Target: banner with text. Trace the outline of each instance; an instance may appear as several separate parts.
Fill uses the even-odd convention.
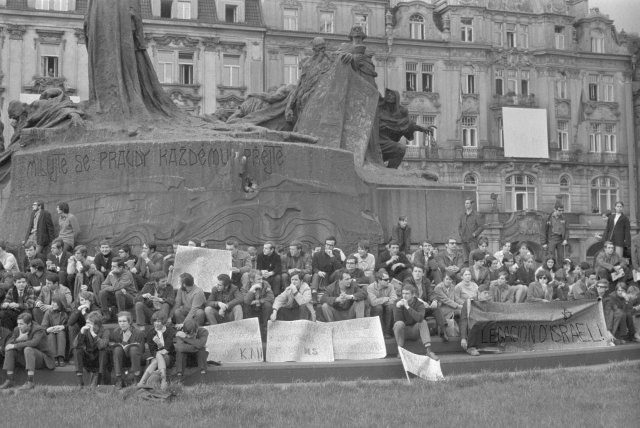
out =
[[[377,359],[386,357],[386,348],[379,317],[368,317],[328,323],[332,329],[332,337],[334,356],[335,360],[354,360]]]
[[[203,327],[209,331],[206,347],[209,353],[208,357],[208,361],[213,361],[221,363],[252,363],[264,361],[262,342],[260,332],[259,322],[257,318],[250,318],[243,320]]]
[[[320,323],[303,320],[295,321],[268,321],[266,358],[266,362],[334,362],[334,356],[331,327],[325,323]]]
[[[220,274],[225,274],[230,275],[232,266],[231,251],[184,246],[178,246],[174,263],[173,278],[172,284],[175,290],[180,287],[179,276],[183,273],[190,273],[194,278],[195,284],[201,288],[206,292],[210,292],[213,286],[217,281],[216,277]]]
[[[538,350],[554,350],[609,346],[611,339],[606,327],[602,306],[600,300],[573,301],[557,301],[546,303],[510,304],[472,301],[469,314],[469,331],[468,346],[474,346],[480,349],[494,348],[501,351],[512,352]]]

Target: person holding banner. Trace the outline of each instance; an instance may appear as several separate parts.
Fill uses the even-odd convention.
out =
[[[276,321],[277,319],[290,321],[295,320],[307,320],[316,321],[316,314],[312,302],[312,295],[310,286],[303,281],[304,275],[302,271],[295,270],[290,274],[290,284],[280,295],[276,296],[273,305],[273,310],[269,320]]]
[[[249,275],[250,286],[244,296],[244,308],[243,312],[245,318],[249,318],[258,317],[260,324],[261,335],[265,340],[268,320],[272,312],[272,308],[274,301],[274,295],[269,283],[263,279],[262,274],[260,270],[252,270]]]
[[[236,285],[231,282],[231,278],[225,274],[220,274],[217,278],[217,283],[212,289],[204,309],[205,316],[210,325],[215,325],[219,322],[222,323],[230,321],[238,321],[243,319],[242,305],[244,300],[240,291]]]
[[[178,325],[183,323],[187,320],[193,320],[199,326],[203,325],[205,320],[204,305],[206,301],[203,289],[195,285],[193,275],[186,273],[180,275],[181,286],[177,293],[173,314],[174,321]]]
[[[385,269],[381,267],[376,274],[376,281],[369,285],[367,289],[371,316],[374,317],[379,316],[383,332],[385,338],[389,338],[393,337],[393,309],[397,300],[395,288],[390,283],[390,279],[389,275]]]
[[[425,319],[425,308],[422,302],[418,299],[415,287],[409,284],[405,284],[402,289],[402,298],[396,302],[393,312],[394,320],[393,331],[398,347],[404,348],[405,344],[405,340],[415,340],[420,339],[425,347],[425,355],[436,361],[440,359],[431,349],[431,339],[428,325]]]
[[[345,271],[340,279],[334,282],[327,287],[326,291],[321,300],[322,306],[322,312],[326,322],[332,322],[336,320],[343,320],[359,318],[364,318],[368,295],[366,290],[357,284],[356,280],[352,278],[350,274]]]

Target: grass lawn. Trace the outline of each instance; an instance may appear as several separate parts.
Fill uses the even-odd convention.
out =
[[[515,373],[482,373],[477,375],[453,376],[442,382],[430,383],[416,379],[409,385],[406,381],[350,382],[333,381],[317,384],[306,384],[231,386],[202,385],[178,390],[178,394],[171,403],[142,401],[136,398],[124,399],[126,392],[80,390],[70,387],[37,386],[34,391],[22,392],[11,391],[0,394],[0,425],[7,427],[122,427],[127,426],[191,428],[196,427],[278,427],[282,426],[379,427],[541,427],[636,427],[640,418],[640,362],[634,361],[594,367],[528,371]]]

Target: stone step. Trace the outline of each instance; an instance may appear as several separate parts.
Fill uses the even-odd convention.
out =
[[[312,382],[318,382],[330,380],[374,380],[403,379],[405,376],[400,359],[391,356],[383,359],[361,361],[345,360],[328,363],[266,363],[210,365],[206,374],[202,376],[195,368],[185,372],[184,385],[190,385],[201,383],[232,384]],[[470,356],[463,352],[447,353],[440,353],[442,372],[446,376],[468,373],[478,373],[482,371],[507,372],[536,369],[595,365],[627,360],[640,360],[640,344],[628,343],[614,347],[577,349],[564,351],[539,351],[497,354],[483,353],[477,357]],[[37,370],[35,383],[49,385],[76,385],[75,367],[71,364],[54,370]],[[26,380],[26,373],[19,369],[16,380],[19,385]],[[1,374],[0,381],[4,381],[4,373]],[[416,349],[416,353],[423,353]]]

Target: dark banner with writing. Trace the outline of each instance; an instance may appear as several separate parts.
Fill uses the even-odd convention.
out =
[[[605,323],[601,301],[595,300],[585,300],[587,301],[519,304],[512,304],[472,301],[469,314],[469,345],[482,349],[496,348],[501,351],[512,352],[538,350],[555,350],[609,346],[611,341]]]

